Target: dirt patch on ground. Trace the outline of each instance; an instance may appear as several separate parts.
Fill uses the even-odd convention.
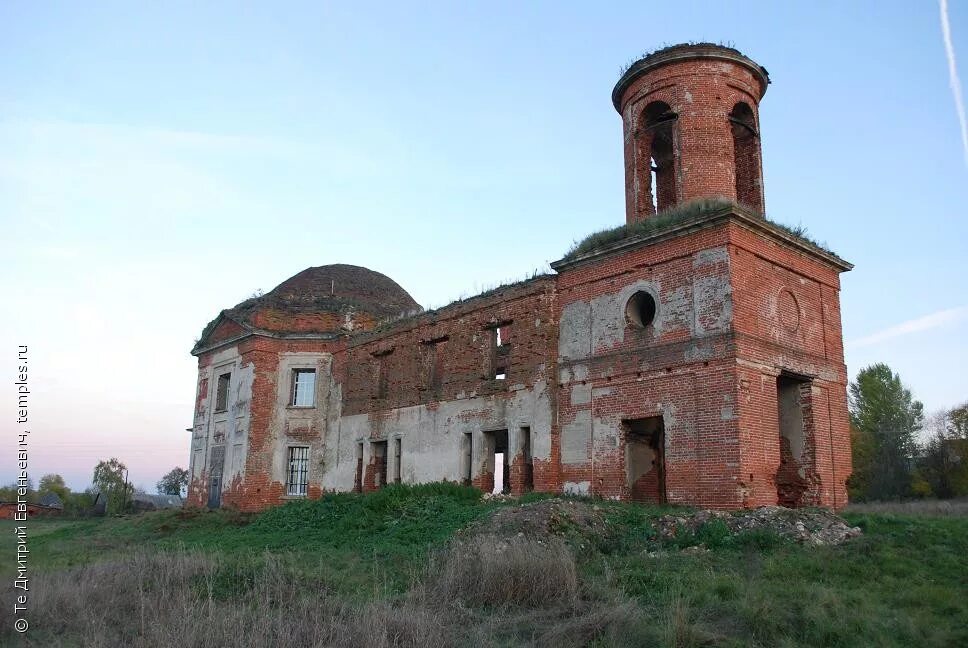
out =
[[[778,506],[767,506],[756,509],[734,512],[703,510],[691,514],[667,515],[657,519],[655,523],[656,534],[658,539],[672,539],[686,535],[701,537],[703,528],[718,521],[725,525],[732,535],[752,531],[769,531],[780,537],[810,546],[837,545],[862,534],[861,529],[850,525],[844,519],[829,511],[822,509],[790,509]]]
[[[550,536],[569,537],[597,538],[605,535],[606,527],[603,509],[597,505],[585,502],[556,499],[549,499],[500,509],[490,516],[465,530],[465,534],[476,535],[488,535],[506,538],[521,536],[538,539]]]

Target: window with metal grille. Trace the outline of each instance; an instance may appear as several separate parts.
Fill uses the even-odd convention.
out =
[[[222,412],[226,411],[231,373],[220,374],[217,380],[215,411],[218,412]]]
[[[289,463],[287,483],[287,494],[290,496],[306,496],[308,488],[309,447],[291,447],[289,450]]]
[[[291,405],[297,407],[313,407],[314,405],[316,374],[316,369],[296,369],[293,373],[292,392]]]

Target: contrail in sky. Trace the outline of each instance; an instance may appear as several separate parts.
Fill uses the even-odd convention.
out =
[[[965,157],[966,166],[968,166],[968,119],[966,119],[965,107],[962,98],[961,84],[958,75],[948,16],[948,5],[947,0],[939,0],[941,24],[949,72],[949,82],[954,98],[956,110],[960,125],[962,144]]]
[[[846,342],[850,349],[874,345],[913,333],[923,332],[961,321],[968,317],[968,306],[961,306],[935,312],[921,317],[906,321],[896,325],[861,338]]]

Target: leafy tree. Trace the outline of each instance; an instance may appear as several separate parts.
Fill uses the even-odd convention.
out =
[[[108,460],[101,460],[94,469],[93,484],[95,490],[103,494],[107,499],[107,513],[119,513],[124,511],[130,499],[132,488],[127,482],[127,467],[115,457]]]
[[[68,515],[78,516],[90,514],[94,507],[95,498],[90,488],[86,491],[78,493],[71,492],[67,500],[64,501],[64,513]]]
[[[968,438],[968,402],[967,402],[947,412],[946,423],[946,429],[951,437],[964,440]]]
[[[875,446],[874,435],[851,424],[850,429],[853,471],[847,482],[848,491],[851,500],[864,500],[870,489],[870,479],[874,460]]]
[[[186,490],[188,483],[188,471],[180,467],[175,467],[170,471],[157,483],[156,487],[159,494],[177,495],[181,496],[184,488]]]
[[[9,485],[0,488],[0,501],[17,502],[19,494],[19,484],[17,480],[13,480]],[[27,491],[25,496],[26,502],[35,503],[37,500],[37,492],[34,488],[32,479],[28,477],[26,481],[26,487]]]
[[[39,494],[54,493],[59,497],[62,503],[66,504],[70,496],[71,492],[67,486],[63,477],[58,474],[46,474],[40,480],[38,490]]]
[[[923,425],[923,404],[912,397],[910,390],[905,387],[898,376],[887,365],[879,363],[862,369],[849,387],[851,425],[857,429],[859,435],[869,435],[870,451],[869,459],[862,457],[855,469],[857,483],[864,484],[864,491],[859,494],[861,499],[891,499],[911,495],[912,473],[912,462],[916,449],[916,435]]]
[[[931,418],[929,425],[932,432],[922,449],[918,459],[917,474],[928,486],[929,493],[941,498],[949,498],[968,494],[968,402],[958,407],[940,413]]]

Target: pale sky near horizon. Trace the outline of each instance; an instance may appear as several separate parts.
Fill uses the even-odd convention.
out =
[[[31,476],[60,472],[76,490],[88,486],[97,460],[116,456],[130,467],[132,481],[154,493],[154,484],[171,466],[187,466],[197,361],[188,352],[207,321],[257,290],[268,290],[305,267],[340,262],[366,266],[394,278],[427,308],[546,267],[585,234],[624,222],[621,122],[609,100],[621,67],[647,50],[683,41],[717,41],[735,46],[769,69],[772,83],[761,105],[766,204],[771,219],[806,228],[857,267],[843,276],[842,309],[849,374],[876,361],[888,363],[931,411],[968,401],[968,284],[965,269],[968,233],[968,161],[953,97],[938,8],[935,2],[420,3],[95,3],[5,3],[0,6],[0,218],[3,256],[0,366],[10,405],[0,420],[0,483],[15,478],[16,345],[29,346]],[[949,11],[952,49],[968,70],[968,2],[952,2]]]

